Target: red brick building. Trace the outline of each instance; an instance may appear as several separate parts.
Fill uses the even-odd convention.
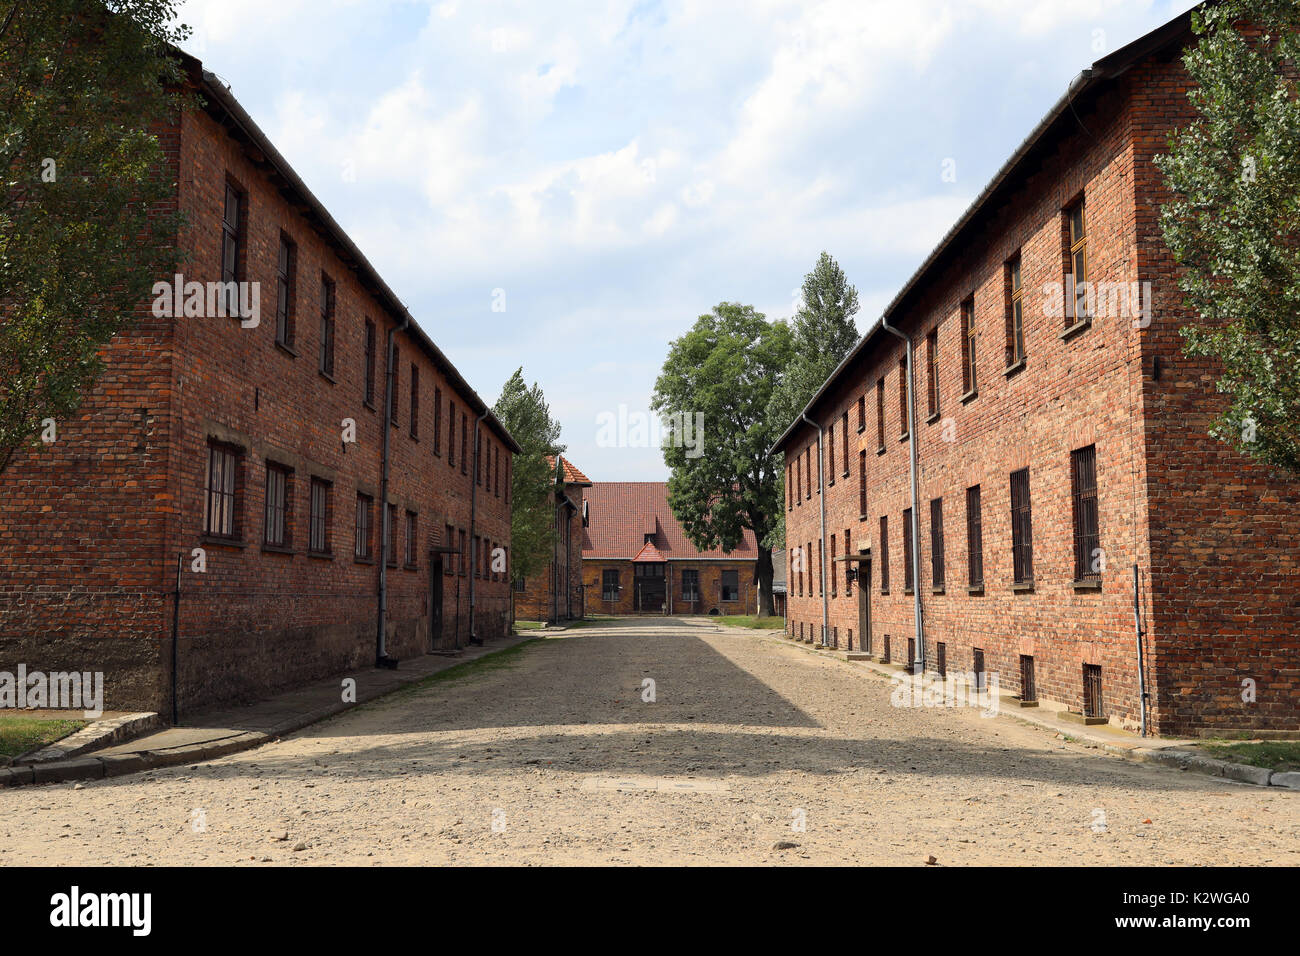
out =
[[[553,494],[555,539],[551,561],[541,573],[533,577],[515,581],[514,610],[516,620],[539,620],[551,623],[584,617],[584,591],[582,584],[583,517],[585,510],[584,490],[591,487],[591,481],[568,460],[560,455],[557,469],[556,457],[548,456],[548,461],[556,474]]]
[[[1191,119],[1180,52],[1192,38],[1186,15],[1084,70],[811,401],[806,412],[822,429],[793,423],[775,447],[786,455],[789,635],[829,643],[900,663],[922,659],[929,671],[997,672],[1001,688],[1132,728],[1141,722],[1140,659],[1151,731],[1163,734],[1300,729],[1300,483],[1274,475],[1206,434],[1218,407],[1212,364],[1183,355],[1178,328],[1192,319],[1182,306],[1173,262],[1161,239],[1157,210],[1166,197],[1154,160],[1172,128]]]
[[[666,482],[597,482],[587,489],[582,551],[583,578],[588,613],[608,614],[756,614],[757,587],[754,580],[758,549],[752,533],[746,530],[742,543],[730,554],[720,550],[700,551],[693,546],[670,510]]]
[[[162,133],[176,185],[174,201],[189,219],[176,241],[184,252],[183,281],[259,283],[262,314],[257,324],[237,318],[155,315],[155,302],[141,305],[137,323],[105,348],[106,372],[73,421],[61,423],[56,443],[21,454],[0,480],[0,669],[103,671],[106,708],[170,711],[173,633],[180,712],[251,698],[339,671],[504,634],[508,629],[511,459],[516,443],[217,77],[187,56],[185,65],[205,104]]]

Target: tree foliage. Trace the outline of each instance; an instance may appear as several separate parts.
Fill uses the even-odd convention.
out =
[[[0,472],[7,467],[17,449],[34,441],[45,419],[66,420],[77,408],[102,371],[101,349],[127,324],[156,279],[176,269],[179,215],[168,207],[176,186],[155,131],[190,102],[180,88],[181,72],[167,45],[185,39],[189,28],[175,24],[175,0],[0,0],[0,297]]]
[[[800,415],[814,395],[857,342],[859,337],[854,318],[859,309],[858,294],[836,261],[823,250],[813,270],[805,276],[802,287],[802,304],[791,324],[793,347],[792,358],[779,385],[773,392],[767,411],[779,435]],[[784,514],[783,510],[768,542],[777,547],[784,546]],[[783,485],[785,475],[782,469],[780,480]]]
[[[1171,137],[1169,153],[1156,159],[1175,198],[1162,209],[1161,224],[1165,240],[1182,269],[1179,288],[1202,321],[1181,330],[1188,355],[1216,358],[1222,367],[1216,390],[1228,397],[1228,406],[1211,428],[1212,435],[1273,467],[1300,475],[1300,160],[1300,104],[1296,89],[1300,60],[1300,6],[1293,0],[1226,0],[1193,14],[1200,41],[1183,56],[1194,83],[1187,94],[1200,116]],[[1257,39],[1248,38],[1238,28],[1244,18],[1263,31]]]
[[[555,483],[555,473],[546,458],[561,454],[567,447],[560,443],[561,426],[551,417],[548,403],[539,385],[526,386],[520,366],[505,384],[493,410],[524,451],[514,456],[511,474],[511,526],[512,574],[517,581],[541,573],[551,561],[555,539],[553,490]]]
[[[696,548],[731,551],[741,543],[746,528],[760,541],[757,572],[764,600],[758,609],[760,616],[772,615],[771,591],[772,569],[770,553],[763,544],[782,515],[781,466],[778,457],[767,453],[783,429],[766,414],[772,395],[791,359],[792,337],[785,321],[770,322],[750,306],[724,302],[698,318],[691,330],[670,344],[669,352],[655,386],[652,407],[671,424],[684,415],[693,423],[701,414],[705,433],[696,453],[693,442],[668,440],[662,452],[672,472],[668,485],[670,508]]]

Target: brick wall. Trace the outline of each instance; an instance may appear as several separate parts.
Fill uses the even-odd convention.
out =
[[[755,560],[723,561],[683,561],[669,562],[666,590],[671,590],[670,613],[675,616],[711,613],[715,608],[720,615],[756,614],[757,587],[753,582]],[[586,590],[588,612],[595,614],[622,614],[655,613],[648,611],[638,611],[635,604],[634,565],[630,560],[588,559],[583,560],[583,582]],[[606,601],[603,596],[602,577],[605,569],[617,570],[622,588],[617,601]],[[721,600],[722,573],[725,569],[737,571],[738,599],[727,603]],[[698,572],[698,601],[688,602],[683,599],[682,574],[686,569]]]
[[[514,592],[514,614],[516,619],[551,621],[556,619],[556,607],[560,619],[583,616],[582,561],[582,531],[581,514],[584,486],[574,483],[564,485],[564,493],[575,504],[577,511],[566,509],[557,512],[557,523],[565,519],[560,518],[566,511],[570,516],[565,523],[568,530],[568,558],[566,562],[564,541],[559,541],[558,548],[560,570],[557,578],[556,566],[553,562],[526,580],[524,590]],[[565,598],[566,586],[564,581],[567,562],[567,603]],[[560,592],[557,603],[556,596],[557,585]]]

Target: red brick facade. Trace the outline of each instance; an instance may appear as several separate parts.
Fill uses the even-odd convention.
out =
[[[505,634],[509,624],[510,461],[516,446],[472,389],[402,309],[396,299],[225,90],[190,64],[208,105],[164,134],[188,225],[179,237],[185,281],[221,280],[223,207],[228,181],[241,193],[239,280],[261,283],[261,324],[245,329],[237,318],[157,318],[142,306],[139,323],[106,348],[107,369],[75,420],[61,424],[57,443],[20,455],[0,482],[0,669],[104,671],[106,708],[170,711],[171,633],[177,558],[182,555],[178,681],[181,712],[255,698],[281,688],[374,662],[376,658],[384,428],[391,442],[388,504],[397,517],[387,579],[387,654],[397,659],[466,643],[474,631],[480,638]],[[209,455],[214,443],[235,461],[234,534],[230,539],[205,534]],[[282,235],[293,242],[291,343],[277,343],[277,273]],[[281,546],[268,531],[267,498],[272,473],[283,478],[287,533]],[[334,287],[332,374],[321,370],[323,274]],[[395,415],[385,427],[385,341],[396,330]],[[369,558],[354,553],[359,495],[370,495]],[[323,508],[324,548],[311,549],[313,484]],[[195,571],[195,549],[202,549],[206,570]],[[346,419],[355,423],[355,441],[345,441]],[[375,369],[367,401],[367,364]]]
[[[1189,118],[1185,75],[1175,57],[1188,37],[1181,20],[1098,64],[1095,78],[1043,126],[889,308],[886,318],[912,341],[918,473],[919,577],[927,668],[937,669],[941,648],[949,671],[972,671],[977,649],[1004,691],[1020,688],[1021,656],[1032,657],[1038,697],[1078,711],[1085,708],[1085,668],[1100,668],[1101,700],[1092,710],[1130,728],[1140,720],[1132,566],[1138,566],[1150,728],[1160,734],[1300,728],[1300,560],[1292,543],[1300,532],[1300,482],[1282,480],[1206,435],[1216,408],[1213,367],[1183,356],[1178,328],[1188,322],[1158,225],[1161,178],[1152,161],[1173,126]],[[809,413],[825,428],[826,532],[831,558],[868,552],[858,584],[845,583],[845,562],[826,562],[830,641],[842,648],[864,649],[905,663],[915,626],[913,594],[905,589],[903,521],[912,501],[902,393],[903,343],[877,324],[814,401]],[[788,633],[812,642],[820,632],[822,613],[816,432],[793,425],[779,446],[787,455]],[[1084,201],[1088,281],[1151,284],[1150,324],[1102,308],[1090,321],[1073,321],[1050,301],[1071,268],[1070,210]],[[1013,551],[1012,474],[1027,468],[1032,574],[1018,585]],[[1020,256],[1025,359],[1011,355],[1011,261]],[[1088,509],[1086,450],[1095,450],[1097,553],[1076,511]],[[968,534],[968,493],[978,486],[980,537]],[[970,541],[982,537],[982,579],[972,584]],[[935,514],[942,514],[942,581],[935,580]],[[974,338],[974,386],[964,352]],[[801,573],[798,548],[812,553]],[[973,336],[964,311],[973,300]],[[937,392],[932,400],[931,349]]]
[[[588,510],[583,542],[583,582],[588,613],[611,614],[731,615],[757,613],[757,588],[754,579],[758,551],[752,533],[747,531],[741,544],[731,553],[715,550],[703,552],[693,546],[668,506],[666,482],[596,482],[588,491]]]
[[[582,472],[561,456],[563,479],[557,482],[553,496],[555,537],[551,561],[541,573],[524,580],[514,594],[514,615],[516,620],[538,620],[552,623],[584,616],[584,593],[582,585],[582,543],[583,537],[584,491],[592,485]],[[555,468],[555,458],[549,458],[551,465]]]

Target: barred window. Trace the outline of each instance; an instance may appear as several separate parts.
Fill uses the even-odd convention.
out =
[[[878,450],[883,452],[886,446],[885,439],[886,430],[885,421],[885,381],[882,376],[877,383],[877,412],[878,434]]]
[[[936,589],[942,589],[945,585],[945,553],[942,502],[942,498],[936,498],[931,501],[931,533],[932,587]]]
[[[1013,562],[1013,582],[1019,584],[1027,584],[1033,582],[1032,539],[1032,520],[1030,496],[1029,473],[1028,468],[1015,471],[1010,477]]]
[[[1071,452],[1071,463],[1075,565],[1075,577],[1076,581],[1099,580],[1101,576],[1101,568],[1098,560],[1099,542],[1099,521],[1096,472],[1096,449],[1094,445]]]
[[[699,571],[695,569],[684,569],[681,574],[682,575],[681,586],[681,596],[683,601],[690,602],[697,602],[699,599]]]
[[[938,364],[937,360],[938,346],[938,332],[936,328],[926,336],[926,351],[928,398],[928,413],[931,418],[938,415],[940,410],[939,399]]]
[[[359,559],[370,559],[372,555],[372,540],[371,536],[372,520],[373,497],[362,493],[357,493],[354,533],[354,556]]]
[[[616,569],[604,569],[602,572],[602,599],[606,601],[617,601],[619,597],[619,571]]]
[[[209,442],[208,476],[205,499],[205,535],[234,539],[237,535],[237,501],[239,465],[241,454],[235,447],[215,442]]]
[[[406,535],[405,566],[414,568],[418,563],[418,553],[417,549],[418,535],[418,515],[414,512],[407,510],[405,514]]]
[[[326,276],[322,274],[320,297],[320,318],[319,371],[332,378],[334,371],[335,289],[334,283]]]
[[[880,557],[880,589],[882,594],[887,594],[890,589],[890,573],[888,539],[888,521],[887,516],[881,516],[880,521],[879,539]]]
[[[903,510],[901,533],[903,537],[904,581],[905,592],[914,590],[913,538],[914,534],[911,508]]]
[[[268,461],[266,471],[264,542],[268,545],[278,547],[285,547],[289,545],[288,527],[291,469]]]
[[[860,520],[866,520],[867,516],[867,463],[866,450],[859,451],[859,508]]]
[[[296,277],[296,247],[286,235],[281,234],[277,265],[276,342],[292,350],[294,343],[294,285]]]
[[[376,333],[376,326],[371,320],[365,320],[365,337],[364,346],[365,350],[364,387],[364,403],[373,407],[375,398],[376,359],[377,352]]]
[[[309,551],[319,554],[327,554],[331,551],[328,531],[330,482],[314,476],[311,480],[310,501],[310,510]]]
[[[966,497],[967,509],[968,557],[968,583],[971,588],[981,588],[983,584],[981,490],[979,485],[967,489]]]

